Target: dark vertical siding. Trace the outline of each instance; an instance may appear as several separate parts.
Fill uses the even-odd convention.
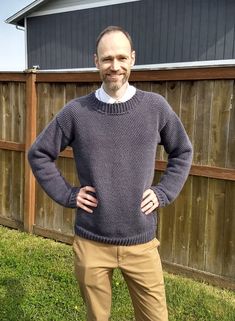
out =
[[[189,61],[192,61],[197,60],[198,55],[199,43],[200,22],[200,0],[198,1],[192,1],[192,18],[191,33],[190,46],[190,50]]]
[[[129,31],[132,36],[137,54],[136,65],[178,62],[213,60],[235,59],[234,39],[235,35],[234,23],[235,19],[235,0],[142,0],[140,1],[69,12],[28,18],[28,60],[29,68],[33,65],[40,65],[40,69],[78,68],[94,66],[93,59],[93,53],[95,49],[95,41],[99,32],[108,25],[120,25]]]
[[[227,18],[225,28],[225,37],[224,58],[226,59],[230,59],[228,58],[234,55],[233,49],[233,45],[230,44],[234,44],[235,34],[235,9],[234,0],[229,0],[230,6],[227,6],[226,9],[226,16]],[[232,10],[231,14],[227,11]]]
[[[222,4],[222,6],[219,5],[219,8],[217,16],[217,29],[216,27],[217,36],[216,34],[217,40],[215,48],[215,59],[219,59],[219,57],[224,56],[224,49],[225,33],[226,19],[225,8]],[[231,8],[230,9],[231,11]]]
[[[181,1],[182,2],[182,6],[179,5],[180,0],[177,1],[176,14],[176,27],[175,25],[176,33],[175,31],[176,36],[174,50],[173,55],[174,53],[174,60],[179,61],[182,59],[183,54],[182,50],[183,48],[184,30],[185,30],[184,26],[185,20],[184,22],[185,16],[185,0]]]
[[[211,60],[215,59],[216,53],[216,45],[217,39],[220,39],[220,35],[224,38],[225,34],[222,30],[221,35],[218,32],[218,26],[219,28],[217,17],[220,10],[223,11],[225,10],[226,2],[225,0],[224,5],[221,5],[221,0],[210,0],[209,3],[208,27],[208,41],[207,48],[208,46],[207,53],[207,60]],[[226,23],[226,19],[222,19],[222,21],[221,26],[223,30]],[[223,53],[220,53],[222,54],[218,57],[223,57]],[[217,10],[215,10],[215,5],[217,8]]]
[[[209,8],[210,4],[209,1],[203,1],[201,0],[201,8],[200,6],[201,11],[200,18],[201,18],[200,22],[199,37],[199,46],[201,53],[200,59],[202,60],[206,60],[207,59],[206,55],[207,51],[208,31],[207,24],[208,26],[209,12]]]
[[[184,7],[184,24],[182,36],[183,45],[182,46],[182,56],[177,58],[177,61],[190,61],[191,44],[192,22],[192,15],[193,17],[192,10],[193,9],[192,2],[194,0],[185,0]]]

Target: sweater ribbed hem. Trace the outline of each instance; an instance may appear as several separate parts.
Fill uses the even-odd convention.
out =
[[[98,235],[94,234],[91,232],[86,230],[81,227],[77,226],[75,226],[75,234],[83,238],[98,242],[114,245],[127,246],[141,244],[146,243],[150,241],[154,238],[156,237],[156,228],[154,225],[154,230],[149,231],[143,234],[138,235],[130,237],[122,238],[111,238]]]

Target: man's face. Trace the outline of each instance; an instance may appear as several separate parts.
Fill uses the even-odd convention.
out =
[[[108,94],[112,94],[116,92],[126,85],[128,81],[130,74],[131,68],[134,64],[135,60],[135,52],[131,51],[131,47],[129,41],[125,35],[122,32],[116,31],[105,34],[101,39],[98,45],[97,52],[95,56],[95,63],[100,72],[101,79],[103,82],[104,88]]]

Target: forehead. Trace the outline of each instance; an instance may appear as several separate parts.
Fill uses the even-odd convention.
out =
[[[98,55],[112,55],[121,53],[126,54],[130,54],[131,52],[131,46],[129,41],[127,37],[122,32],[116,31],[115,32],[111,32],[104,35],[100,40],[97,50]]]

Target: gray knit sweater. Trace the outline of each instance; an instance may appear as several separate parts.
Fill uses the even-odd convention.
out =
[[[55,117],[37,138],[29,151],[28,158],[35,176],[41,186],[51,198],[60,204],[67,207],[76,208],[76,196],[80,187],[72,187],[61,174],[55,164],[58,154],[68,146],[72,147],[79,179],[82,187],[87,185],[95,187],[98,204],[91,215],[78,207],[75,224],[75,234],[88,239],[118,245],[130,245],[148,242],[155,237],[156,225],[156,213],[145,215],[141,210],[142,195],[146,189],[151,188],[156,194],[161,207],[166,206],[176,198],[185,183],[190,169],[192,158],[192,149],[191,144],[181,122],[163,97],[157,94],[142,91],[137,89],[136,93],[128,102],[113,104],[107,104],[100,101],[96,98],[94,93],[75,99],[67,104]],[[156,151],[158,144],[162,144],[169,156],[167,168],[157,186],[152,186],[154,174]]]

